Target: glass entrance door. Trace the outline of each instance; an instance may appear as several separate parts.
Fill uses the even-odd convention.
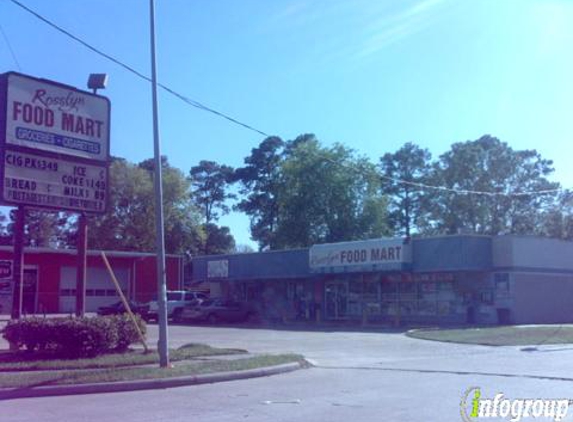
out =
[[[348,301],[348,282],[327,282],[325,285],[325,303],[326,307],[325,312],[325,317],[328,319],[343,319],[347,317]]]

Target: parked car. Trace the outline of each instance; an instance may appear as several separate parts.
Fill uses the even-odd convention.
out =
[[[166,305],[168,318],[172,318],[174,320],[179,320],[179,316],[185,306],[189,305],[193,306],[199,304],[209,298],[204,292],[189,291],[167,291],[167,301]],[[156,300],[149,303],[149,308],[146,316],[146,320],[158,320],[158,304]]]
[[[117,315],[122,314],[127,312],[127,311],[122,301],[120,301],[110,305],[104,306],[99,307],[97,311],[97,315]],[[147,314],[148,306],[146,305],[131,301],[127,301],[131,310],[134,314],[138,314],[145,319]]]
[[[239,321],[253,321],[257,319],[257,311],[248,303],[244,302],[230,301],[222,299],[208,299],[197,305],[186,306],[181,313],[177,315],[177,321],[207,321],[212,324],[222,321],[232,322]]]

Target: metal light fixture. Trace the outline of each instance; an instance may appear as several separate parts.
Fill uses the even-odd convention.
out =
[[[93,90],[93,93],[96,94],[98,89],[105,89],[107,85],[108,81],[108,75],[104,73],[94,73],[89,75],[88,82],[88,88]]]

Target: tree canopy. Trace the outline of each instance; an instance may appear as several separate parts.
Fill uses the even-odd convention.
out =
[[[243,196],[234,209],[244,212],[250,219],[250,229],[252,239],[258,242],[260,249],[269,248],[273,249],[277,247],[276,237],[279,209],[278,201],[281,173],[281,163],[284,157],[283,152],[286,143],[278,137],[267,137],[257,148],[253,148],[250,155],[244,159],[245,166],[237,169],[232,180],[241,183],[239,193]]]
[[[218,164],[212,161],[201,160],[198,165],[191,168],[189,178],[192,187],[191,194],[191,198],[194,204],[198,206],[203,214],[204,222],[202,229],[204,233],[204,241],[201,249],[201,253],[207,254],[220,254],[229,252],[233,250],[235,246],[235,242],[228,227],[219,227],[214,222],[218,221],[220,216],[226,214],[231,210],[228,201],[236,197],[234,194],[229,192],[229,186],[233,173],[232,167]]]
[[[110,206],[107,214],[89,219],[88,244],[90,248],[120,250],[155,251],[155,224],[153,180],[153,168],[146,165],[150,161],[146,161],[139,165],[130,163],[123,159],[114,159],[110,168]],[[199,230],[199,211],[192,203],[189,194],[190,184],[181,171],[170,166],[165,159],[163,166],[163,197],[166,251],[170,253],[196,252],[204,234]]]
[[[536,234],[573,240],[573,193],[566,190],[558,192],[559,184],[549,180],[554,170],[552,161],[544,158],[535,150],[516,150],[493,136],[485,135],[476,140],[455,143],[434,161],[429,152],[410,141],[394,152],[383,154],[377,165],[342,144],[323,145],[313,134],[302,134],[289,142],[275,136],[264,139],[244,160],[244,165],[234,170],[229,166],[204,159],[191,168],[188,177],[162,158],[166,251],[173,253],[213,254],[250,250],[243,245],[236,245],[229,228],[217,226],[218,219],[232,209],[245,213],[250,219],[250,234],[261,250],[309,246],[317,243],[346,241],[386,236],[405,236],[451,234],[463,232],[492,235],[505,234]],[[89,248],[152,252],[155,248],[154,192],[153,188],[154,160],[146,160],[136,165],[120,158],[113,158],[110,169],[110,205],[108,214],[89,218]],[[75,247],[77,217],[71,213],[28,210],[26,221],[26,245]],[[11,221],[0,215],[0,241],[5,244],[11,241],[14,214],[10,213]]]
[[[191,196],[193,201],[202,211],[205,220],[205,224],[209,224],[230,211],[227,201],[236,197],[234,194],[228,192],[229,183],[233,173],[233,168],[229,166],[219,164],[213,161],[202,160],[197,166],[191,167],[189,179],[191,183]]]
[[[380,158],[380,171],[382,191],[389,199],[389,223],[393,228],[395,233],[409,237],[412,232],[423,232],[427,219],[428,210],[427,203],[427,192],[418,185],[427,183],[431,167],[431,155],[428,150],[421,148],[413,143],[408,142],[394,153],[387,153]]]
[[[245,166],[236,170],[234,180],[241,184],[240,192],[243,196],[235,208],[246,213],[251,219],[251,238],[258,242],[260,249],[274,249],[307,246],[313,243],[330,242],[378,236],[389,233],[386,221],[386,203],[381,193],[374,166],[365,159],[357,157],[353,151],[339,144],[329,148],[323,147],[313,134],[304,134],[287,143],[278,137],[268,137],[245,158]]]
[[[541,234],[542,216],[556,199],[556,194],[522,194],[529,192],[537,192],[559,188],[559,183],[550,182],[547,177],[554,171],[551,161],[544,159],[534,150],[515,150],[495,137],[485,135],[478,140],[456,143],[434,163],[431,183],[442,187],[459,191],[476,191],[484,193],[453,193],[442,190],[432,193],[430,207],[433,231],[449,234],[465,231],[482,234]]]
[[[382,236],[389,233],[386,223],[386,202],[381,194],[375,167],[365,159],[355,155],[353,151],[339,144],[329,147],[322,147],[317,139],[309,138],[293,146],[281,166],[281,181],[278,193],[278,211],[277,246],[282,248],[309,246],[316,243],[333,242]]]

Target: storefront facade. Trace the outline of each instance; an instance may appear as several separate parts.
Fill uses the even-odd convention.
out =
[[[380,239],[315,246],[305,249],[210,257],[199,257],[193,260],[193,281],[210,283],[212,295],[250,301],[258,307],[263,317],[273,320],[337,321],[430,324],[568,322],[573,321],[573,307],[568,306],[573,298],[573,264],[566,258],[573,255],[573,243],[533,237],[505,236],[500,237],[461,235],[414,239]],[[537,303],[540,297],[546,298],[544,304]]]

